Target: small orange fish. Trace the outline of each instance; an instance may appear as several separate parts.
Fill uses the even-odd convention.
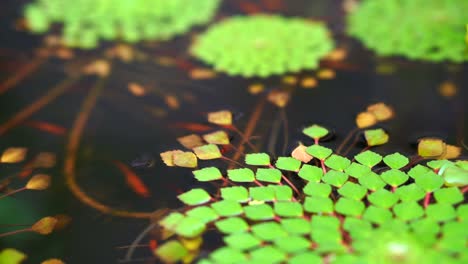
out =
[[[207,125],[196,123],[177,122],[169,126],[172,127],[185,129],[194,132],[205,132],[213,129],[213,127]]]
[[[113,162],[116,166],[124,175],[128,186],[137,194],[141,196],[146,198],[150,197],[150,193],[148,189],[141,179],[126,165],[123,163],[119,161],[113,161]]]
[[[28,121],[24,123],[24,125],[30,127],[35,128],[44,132],[51,133],[49,134],[60,135],[58,136],[64,135],[67,131],[67,129],[61,126],[47,122],[39,121]]]

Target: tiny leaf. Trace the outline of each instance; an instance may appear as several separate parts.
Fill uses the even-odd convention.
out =
[[[423,189],[422,189],[417,185],[413,183],[408,185],[407,185],[397,188],[395,192],[403,202],[418,201],[422,199],[426,194]]]
[[[241,252],[239,250],[228,247],[223,247],[216,250],[210,254],[210,256],[214,261],[214,263],[233,263],[231,264],[238,263],[245,263],[246,261],[246,256]]]
[[[459,188],[455,187],[452,187],[448,188],[444,188],[437,190],[434,192],[434,196],[436,200],[438,203],[442,203],[455,204],[463,201],[464,199],[463,195]]]
[[[163,260],[168,263],[174,263],[178,261],[183,259],[188,253],[187,249],[178,241],[174,240],[165,243],[159,247],[155,250],[155,254]]]
[[[253,205],[245,206],[244,209],[247,218],[257,221],[262,221],[272,219],[275,217],[274,212],[270,205],[266,204],[257,204]]]
[[[371,168],[373,167],[382,161],[382,156],[372,151],[368,150],[359,154],[354,157],[355,159],[356,160],[363,165],[367,166]]]
[[[394,112],[392,108],[383,103],[380,102],[380,103],[373,104],[368,106],[367,109],[367,111],[371,113],[375,116],[378,121],[385,121],[390,119],[394,116]]]
[[[381,224],[387,221],[392,218],[392,214],[389,210],[371,205],[372,206],[368,206],[363,215],[363,219],[372,222],[372,223]]]
[[[27,149],[26,148],[16,147],[11,147],[4,150],[4,151],[0,157],[0,163],[17,163],[23,161],[25,158],[27,153]]]
[[[409,163],[409,159],[406,157],[397,152],[397,153],[392,154],[385,156],[383,160],[386,165],[393,169],[399,169],[405,166]]]
[[[281,171],[277,170],[279,169],[265,168],[258,168],[256,172],[256,179],[259,181],[267,182],[278,183],[281,181]]]
[[[204,143],[202,139],[199,135],[193,134],[191,134],[189,135],[177,138],[177,141],[183,146],[188,149],[192,149],[196,147],[198,147],[204,145]]]
[[[445,152],[446,146],[445,142],[443,142],[443,140],[435,138],[424,138],[419,141],[418,146],[418,155],[422,157],[427,158],[436,157],[441,155]]]
[[[305,237],[295,236],[289,236],[286,238],[280,238],[274,241],[275,245],[281,250],[287,253],[292,253],[301,251],[305,250],[310,247],[310,241],[304,238]]]
[[[230,217],[225,219],[218,221],[215,222],[215,226],[217,227],[219,231],[230,234],[235,233],[239,233],[243,232],[247,230],[249,226],[248,225],[242,218],[236,217]]]
[[[308,147],[307,146],[306,152],[316,158],[322,160],[326,159],[326,158],[332,154],[332,150],[328,148],[318,145],[313,145]]]
[[[224,200],[211,204],[211,206],[219,216],[234,216],[239,215],[243,213],[243,209],[241,205],[237,202],[228,200]]]
[[[292,151],[291,156],[296,159],[302,162],[307,163],[309,162],[314,158],[306,152],[307,147],[301,144],[298,145],[300,146],[298,146]]]
[[[321,126],[317,125],[314,124],[314,125],[308,127],[304,129],[303,128],[303,133],[308,136],[314,139],[319,139],[327,135],[329,132],[327,129]]]
[[[313,196],[324,197],[328,197],[330,194],[332,190],[331,186],[328,184],[320,183],[310,182],[303,188],[303,192],[308,195]]]
[[[290,201],[292,198],[292,190],[289,186],[285,185],[270,185],[268,187],[274,190],[275,196],[276,201]]]
[[[26,189],[31,190],[44,190],[48,188],[50,184],[51,180],[51,178],[49,175],[41,174],[36,174],[38,175],[34,175],[27,183],[25,187]]]
[[[388,142],[389,138],[388,134],[382,129],[375,129],[371,130],[365,130],[364,133],[365,138],[367,142],[368,146],[373,146],[382,145]]]
[[[179,235],[188,238],[192,238],[197,236],[201,234],[205,229],[205,222],[197,217],[188,216],[184,218],[183,218],[176,226],[174,231]]]
[[[220,131],[217,131],[203,135],[203,139],[207,142],[211,144],[222,145],[230,144],[229,138],[228,134],[224,131],[222,130],[218,130]]]
[[[281,219],[281,225],[285,231],[286,231],[290,234],[297,235],[301,235],[306,234],[310,232],[310,222],[302,218],[288,218],[286,219]]]
[[[416,202],[403,202],[394,206],[393,209],[394,212],[397,217],[402,220],[405,221],[413,220],[421,217],[424,215],[424,211],[422,207]]]
[[[218,168],[214,167],[209,167],[193,171],[193,173],[196,179],[201,182],[218,180],[223,178],[221,173]]]
[[[275,200],[275,190],[272,188],[268,186],[263,186],[261,187],[250,187],[249,190],[250,196],[252,200],[263,201],[271,201]]]
[[[323,170],[320,168],[316,166],[305,164],[304,164],[298,173],[298,176],[305,180],[312,182],[319,182],[323,175]]]
[[[0,263],[7,264],[18,264],[23,262],[27,257],[25,254],[15,249],[11,248],[5,248],[0,251]]]
[[[230,200],[243,203],[243,202],[247,202],[249,200],[249,196],[248,192],[246,188],[242,186],[236,186],[232,187],[229,187],[221,188],[221,197],[225,200]]]
[[[395,169],[391,169],[384,172],[380,175],[381,177],[385,182],[393,187],[396,187],[404,183],[408,180],[409,176],[405,173],[402,171]]]
[[[258,224],[252,226],[251,229],[254,234],[254,235],[263,240],[268,241],[272,241],[278,238],[287,236],[287,232],[277,223],[273,222],[267,222]]]
[[[250,256],[253,263],[279,263],[286,259],[286,253],[273,246],[264,246],[250,252]]]
[[[432,219],[435,221],[439,222],[443,222],[451,220],[455,218],[456,216],[456,212],[452,205],[443,203],[435,203],[437,204],[433,204],[429,205],[426,209],[426,212],[427,218]]]
[[[177,152],[173,152],[173,157],[172,155],[174,165],[180,167],[193,168],[197,167],[197,158],[194,153],[190,152],[185,152],[175,151]]]
[[[337,155],[333,154],[325,160],[325,165],[330,168],[335,169],[333,170],[343,171],[351,164],[350,160],[344,157]]]
[[[278,202],[274,203],[274,210],[277,215],[284,217],[301,217],[303,214],[302,206],[300,203],[294,202],[289,202],[283,201],[285,202]]]
[[[246,154],[245,158],[245,162],[247,165],[260,166],[265,166],[270,165],[270,158],[268,154],[264,153],[254,153],[252,154]]]
[[[279,169],[290,171],[298,171],[301,166],[301,162],[291,157],[279,157],[274,165]]]
[[[352,182],[346,182],[338,191],[338,193],[344,197],[356,200],[360,200],[366,195],[367,191],[367,189],[359,185]]]
[[[347,181],[348,177],[348,175],[342,172],[333,170],[330,170],[323,176],[322,181],[336,187],[340,187]]]
[[[367,174],[371,171],[370,167],[365,166],[355,162],[351,162],[350,166],[345,169],[345,173],[357,179]]]
[[[398,196],[395,194],[387,190],[383,189],[380,189],[370,194],[367,198],[372,204],[386,209],[392,207],[398,200]]]
[[[177,196],[179,200],[180,200],[184,203],[191,206],[196,205],[202,204],[208,202],[211,198],[211,197],[205,190],[198,188],[196,188],[184,193]]]
[[[386,185],[384,181],[380,178],[380,176],[373,172],[370,173],[358,179],[359,183],[370,190],[374,191],[382,188]]]
[[[260,240],[251,234],[249,233],[235,233],[230,235],[223,238],[224,242],[230,247],[235,249],[244,250],[250,249],[256,247],[261,244],[261,240]]]
[[[239,169],[235,169],[229,170],[227,171],[228,177],[231,181],[238,182],[252,182],[255,180],[254,173],[251,169],[246,168],[243,168]]]
[[[333,203],[331,199],[327,197],[306,197],[305,201],[303,206],[305,211],[311,213],[332,213],[333,211]]]
[[[222,111],[212,112],[208,113],[208,122],[219,125],[228,126],[232,124],[232,114],[230,111],[226,110],[220,110]]]
[[[444,183],[444,179],[440,176],[436,174],[433,172],[429,172],[415,179],[416,184],[420,187],[426,192],[432,192],[440,188]]]
[[[193,148],[193,150],[196,156],[201,160],[206,160],[217,159],[222,157],[222,155],[217,145],[212,144],[209,144],[205,145]]]
[[[205,206],[201,206],[194,208],[186,212],[186,215],[190,217],[197,218],[203,221],[203,223],[208,223],[219,218],[219,217],[213,209],[209,207]]]
[[[365,206],[363,202],[351,199],[345,198],[340,198],[336,204],[335,205],[335,210],[339,213],[344,215],[355,216],[360,216],[364,210]]]
[[[52,217],[44,217],[31,226],[31,230],[36,233],[43,235],[47,235],[53,232],[54,228],[58,221],[56,218]]]

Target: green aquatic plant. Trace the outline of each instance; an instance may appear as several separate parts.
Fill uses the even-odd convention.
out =
[[[136,0],[132,1],[122,0],[115,1],[105,0],[92,1],[88,0],[65,1],[59,0],[39,0],[27,5],[24,11],[25,17],[30,30],[36,33],[46,33],[54,23],[63,24],[62,35],[64,43],[68,46],[82,48],[95,48],[101,40],[121,40],[132,43],[143,40],[164,40],[186,32],[193,26],[206,23],[212,18],[219,4],[220,0],[205,0],[193,1],[173,0],[169,1],[157,0]]]
[[[235,16],[212,26],[204,33],[198,37],[191,49],[193,55],[208,64],[212,65],[216,70],[224,72],[230,75],[238,75],[246,77],[258,76],[265,77],[272,75],[309,69],[316,69],[319,65],[319,61],[327,55],[333,49],[334,43],[327,28],[323,23],[309,21],[299,18],[290,18],[274,15],[256,15],[252,16]]]
[[[348,32],[378,54],[384,56],[402,56],[412,59],[438,62],[443,61],[450,61],[459,63],[468,60],[468,55],[464,41],[464,31],[468,18],[468,2],[463,0],[442,1],[438,0],[390,0],[386,1],[372,0],[364,0],[348,16]]]
[[[217,193],[198,187],[177,196],[187,207],[169,214],[159,222],[168,237],[173,237],[154,252],[165,262],[192,261],[199,250],[187,247],[187,240],[199,239],[207,232],[214,229],[221,233],[224,243],[197,263],[323,263],[325,259],[329,263],[465,263],[468,259],[467,249],[468,233],[465,227],[468,222],[468,207],[463,196],[468,189],[468,161],[451,161],[443,159],[429,160],[427,156],[408,157],[398,152],[385,155],[369,150],[363,150],[351,159],[340,155],[322,144],[319,140],[329,135],[329,130],[319,125],[313,125],[304,129],[303,133],[315,142],[309,146],[303,146],[301,155],[272,159],[268,153],[251,153],[245,155],[245,163],[236,168],[210,165],[193,171],[196,180],[220,183]],[[428,153],[429,148],[434,149],[426,140],[420,140],[419,153]],[[376,145],[374,140],[366,140],[369,147]],[[302,161],[307,154],[311,157],[307,163]],[[166,164],[170,157],[164,156]],[[388,139],[388,134],[379,136]]]

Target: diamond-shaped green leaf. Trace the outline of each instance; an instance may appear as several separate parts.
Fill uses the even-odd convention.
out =
[[[281,250],[275,247],[271,246],[265,246],[254,250],[250,252],[250,255],[252,263],[279,263],[286,259],[286,253],[285,253]]]
[[[338,230],[340,226],[340,222],[339,219],[333,216],[327,216],[315,215],[317,216],[313,216],[311,223],[312,232],[313,232],[320,229],[329,230],[333,229],[334,230]]]
[[[371,171],[370,167],[365,166],[355,162],[353,162],[345,169],[345,173],[346,173],[352,177],[356,178],[357,179],[367,174]]]
[[[270,185],[268,187],[274,190],[276,201],[289,201],[291,200],[293,195],[292,190],[289,186],[285,185]]]
[[[384,157],[383,160],[386,165],[393,169],[399,169],[405,166],[409,163],[409,159],[405,156],[397,152],[392,154],[391,154]]]
[[[376,165],[382,161],[382,156],[379,154],[369,150],[367,150],[355,156],[354,159],[356,160],[363,165],[364,165],[370,168],[374,167]]]
[[[260,166],[266,166],[270,165],[270,157],[268,154],[264,153],[252,153],[250,154],[246,154],[245,158],[245,162],[247,165]]]
[[[274,210],[277,215],[284,217],[300,217],[303,215],[303,211],[302,206],[300,203],[296,202],[277,202],[275,203],[274,204]]]
[[[247,223],[242,218],[238,217],[231,217],[218,221],[215,222],[215,226],[217,227],[219,231],[230,234],[233,233],[238,233],[246,231],[249,227]]]
[[[227,170],[228,177],[231,181],[238,182],[252,182],[255,180],[254,173],[251,169],[247,168],[241,168],[239,169],[235,169]]]
[[[266,204],[256,204],[254,205],[249,205],[244,207],[244,210],[247,218],[258,221],[262,220],[266,220],[273,219],[275,215],[273,210],[270,205]]]
[[[330,251],[334,252],[334,249],[330,249],[327,244],[333,244],[341,242],[342,238],[341,237],[341,232],[337,229],[313,229],[311,233],[311,239],[318,243],[320,247],[321,246],[323,245],[323,246],[327,245],[327,248],[322,248],[320,251],[323,252]]]
[[[326,197],[306,197],[304,204],[304,210],[311,213],[329,213],[333,212],[333,203],[331,199]]]
[[[266,241],[272,241],[278,238],[287,236],[287,232],[277,223],[273,222],[266,222],[264,223],[260,223],[252,226],[251,229],[254,235],[259,238]]]
[[[277,169],[269,168],[258,168],[256,172],[256,179],[259,181],[267,182],[278,183],[281,181],[281,171]]]
[[[363,202],[347,198],[346,198],[341,197],[335,205],[335,210],[339,213],[344,215],[353,216],[360,216],[364,210],[365,206]]]
[[[187,216],[178,223],[175,229],[175,231],[178,235],[189,238],[198,236],[199,235],[205,230],[205,223],[204,221],[200,219],[195,217]]]
[[[427,163],[426,165],[434,170],[440,169],[443,166],[447,164],[451,164],[452,162],[448,160],[432,160],[428,162]]]
[[[249,190],[250,196],[252,200],[263,201],[271,201],[275,200],[275,190],[272,188],[268,186],[263,186],[261,187],[250,187]]]
[[[425,174],[432,171],[431,170],[425,166],[419,164],[417,165],[408,171],[408,174],[411,178],[416,179],[420,176]]]
[[[180,200],[184,203],[191,206],[196,205],[202,204],[207,202],[210,201],[211,197],[205,190],[198,188],[196,188],[184,193],[177,196],[179,200]]]
[[[233,248],[227,247],[223,247],[216,250],[210,254],[211,259],[213,259],[214,263],[227,264],[244,263],[246,262],[246,258],[245,254],[238,250]]]
[[[408,180],[409,176],[405,173],[399,170],[395,169],[391,169],[384,172],[380,175],[383,180],[388,184],[393,187],[396,187],[404,183]]]
[[[300,170],[298,174],[298,176],[305,180],[313,182],[319,182],[323,175],[323,171],[321,167],[320,169],[319,167],[306,164],[304,164]]]
[[[370,205],[372,206],[368,206],[364,213],[362,217],[366,220],[377,224],[381,224],[387,221],[392,218],[392,213],[387,209],[382,208],[374,206]]]
[[[380,178],[380,176],[373,172],[370,173],[358,179],[359,183],[370,190],[374,191],[382,188],[386,185],[384,181]]]
[[[348,159],[344,157],[334,154],[333,154],[325,160],[325,165],[330,168],[335,169],[333,170],[344,171],[351,163],[352,162]]]
[[[321,183],[310,182],[303,188],[303,192],[308,195],[312,196],[327,197],[329,196],[332,190],[331,186],[329,184]]]
[[[367,189],[359,185],[352,182],[346,182],[338,191],[338,193],[344,197],[356,200],[360,200],[366,195],[367,191]]]
[[[235,249],[244,250],[250,249],[255,247],[261,244],[261,240],[260,240],[251,234],[249,233],[236,233],[230,235],[223,238],[224,242],[230,247]]]
[[[301,162],[291,157],[279,157],[276,162],[275,164],[276,168],[289,171],[298,171],[301,165]]]
[[[396,216],[400,219],[404,221],[407,221],[419,218],[423,216],[424,215],[424,211],[423,209],[418,203],[414,202],[403,202],[398,204],[393,207],[393,210]]]
[[[322,181],[336,187],[340,187],[347,181],[348,177],[348,175],[340,171],[332,170],[330,170],[323,176]]]
[[[426,194],[423,189],[422,189],[417,185],[413,183],[411,184],[398,187],[395,192],[403,202],[418,201],[422,199]]]
[[[27,255],[15,249],[11,248],[2,248],[2,250],[0,252],[0,263],[5,264],[18,264],[23,263],[24,260],[27,259]]]
[[[444,222],[455,218],[456,216],[456,212],[452,205],[448,204],[440,203],[435,203],[437,204],[432,204],[427,207],[426,210],[426,214],[429,219],[432,219],[439,222]]]
[[[193,171],[193,175],[194,174],[196,179],[201,182],[217,180],[222,179],[222,175],[218,168],[212,167],[207,167],[209,168],[204,168],[200,170],[197,170]]]
[[[229,200],[244,203],[242,202],[246,202],[249,200],[249,196],[248,191],[245,187],[241,186],[236,186],[232,187],[229,187],[221,188],[221,197],[225,200]]]
[[[317,125],[314,124],[314,125],[308,127],[304,129],[303,128],[303,133],[308,136],[314,139],[319,139],[325,136],[329,133],[328,129],[325,128],[321,126]]]
[[[186,212],[187,217],[188,216],[197,218],[201,220],[205,223],[211,222],[212,221],[218,219],[219,216],[216,213],[212,208],[205,206],[200,206]]]
[[[388,142],[389,138],[388,134],[382,129],[375,129],[371,130],[365,130],[364,133],[365,138],[368,145],[369,146],[373,146],[382,145]]]
[[[426,192],[432,192],[440,188],[444,183],[444,179],[435,173],[434,172],[430,172],[423,175],[422,175],[415,179],[416,184],[420,187]]]
[[[310,252],[304,252],[297,254],[290,258],[288,261],[289,264],[306,264],[304,263],[311,264],[321,264],[322,262],[322,258],[318,255],[314,253]]]
[[[242,206],[237,202],[228,200],[224,200],[211,204],[211,206],[219,216],[234,216],[242,214],[243,212]]]
[[[323,160],[325,159],[332,154],[333,151],[331,149],[318,145],[313,145],[308,147],[307,146],[306,152],[310,155],[318,159]]]
[[[468,220],[468,204],[463,204],[457,207],[457,215],[458,219],[463,220]]]
[[[302,218],[288,218],[286,219],[281,219],[281,225],[285,231],[286,231],[290,234],[301,235],[306,234],[310,232],[310,222]]]
[[[188,250],[178,241],[174,240],[171,240],[158,247],[156,251],[155,251],[157,256],[163,260],[168,263],[174,263],[182,259],[188,254]]]
[[[364,235],[364,233],[370,232],[372,229],[372,225],[367,221],[353,217],[346,217],[346,218],[343,224],[343,229],[349,232],[352,236],[356,236],[355,237]],[[362,234],[357,234],[360,233]]]
[[[306,249],[310,247],[310,241],[309,241],[303,237],[297,236],[288,236],[288,237],[276,239],[274,243],[279,249],[287,253],[292,253],[301,251]]]
[[[185,217],[183,214],[176,212],[172,212],[161,220],[160,219],[159,224],[168,230],[172,230],[173,231],[179,222]]]
[[[432,219],[424,218],[419,220],[414,221],[411,223],[411,227],[416,234],[426,234],[424,233],[436,234],[440,231],[440,227],[438,223]]]
[[[373,205],[386,209],[392,207],[398,200],[398,196],[395,194],[387,190],[384,189],[380,189],[370,194],[367,198]]]
[[[463,237],[468,238],[468,231],[466,227],[466,221],[461,222],[455,221],[451,221],[449,222],[443,223],[442,232],[444,237]]]

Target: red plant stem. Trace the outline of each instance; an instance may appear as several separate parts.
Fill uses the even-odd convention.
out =
[[[336,151],[337,154],[341,154],[340,153],[342,149],[345,145],[350,139],[355,132],[358,131],[359,128],[357,127],[353,129],[353,130],[349,132],[347,136],[339,146]]]
[[[254,183],[257,185],[261,187],[264,186],[264,185],[259,182],[260,181],[254,180]]]
[[[239,166],[242,167],[244,167],[242,164],[236,161],[225,156],[223,156],[220,158],[229,162],[234,163]]]
[[[424,200],[424,208],[425,208],[429,205],[431,197],[431,192],[427,192]]]
[[[22,229],[13,231],[0,234],[0,238],[2,237],[6,237],[11,235],[20,234],[18,233],[32,232],[32,229],[30,228],[25,228],[27,229]]]
[[[392,188],[392,192],[395,192],[397,188],[397,186],[393,186]]]
[[[297,195],[300,195],[300,193],[298,189],[296,187],[285,175],[281,174],[281,176],[282,180],[283,180],[294,190]],[[275,167],[270,164],[269,167],[274,169]]]
[[[232,125],[231,126],[231,127],[235,132],[241,136],[242,141],[243,141],[249,145],[249,146],[252,150],[257,152],[258,150],[251,142],[249,138],[244,135],[236,126]]]
[[[47,57],[48,56],[39,56],[34,59],[28,63],[15,74],[0,84],[0,95],[6,92],[24,79],[33,72],[42,64],[46,61]]]
[[[324,164],[324,160],[321,159],[320,161],[322,169],[324,174],[327,173],[327,170]]]
[[[319,144],[319,138],[314,138],[314,144],[317,145]]]
[[[464,187],[461,191],[463,193],[468,192],[468,186]]]
[[[11,192],[5,194],[1,196],[0,195],[0,199],[7,197],[19,192],[26,190],[26,187],[21,187],[23,188],[20,188]]]

